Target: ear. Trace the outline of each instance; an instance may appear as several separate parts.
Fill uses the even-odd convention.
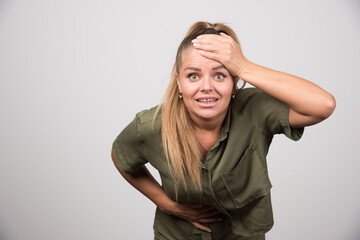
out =
[[[178,74],[174,75],[176,76],[176,79],[178,87],[180,93],[182,93],[182,89],[181,89],[179,75]]]
[[[246,83],[247,82],[239,78],[235,77],[232,79],[234,79],[234,83],[233,94],[236,94],[237,93],[245,87]],[[240,85],[241,83],[242,85],[239,89],[238,85],[240,81]]]
[[[239,79],[237,77],[233,76],[233,82],[234,82],[232,94],[236,94],[238,90],[237,83],[238,85],[238,81]]]

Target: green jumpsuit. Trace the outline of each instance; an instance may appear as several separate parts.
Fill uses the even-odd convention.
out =
[[[201,178],[202,192],[198,193],[190,187],[187,192],[182,187],[178,191],[178,201],[184,203],[196,203],[217,208],[225,216],[223,221],[207,224],[203,224],[211,228],[211,233],[201,231],[188,222],[182,219],[163,212],[157,208],[154,223],[154,231],[155,239],[182,240],[200,239],[207,240],[229,240],[233,239],[246,240],[256,240],[265,239],[265,233],[270,230],[273,225],[273,218],[270,194],[271,185],[267,170],[266,156],[274,134],[282,133],[291,139],[296,140],[300,139],[303,133],[303,128],[294,129],[289,126],[289,108],[286,104],[255,88],[247,88],[240,91],[230,103],[229,109],[216,143],[208,153],[205,160],[202,164],[202,173]],[[113,151],[117,165],[124,171],[128,173],[135,173],[140,166],[148,162],[159,171],[163,188],[169,197],[175,201],[174,184],[170,174],[162,146],[161,137],[161,113],[153,120],[156,108],[152,108],[138,113],[135,118],[119,135],[113,143]]]

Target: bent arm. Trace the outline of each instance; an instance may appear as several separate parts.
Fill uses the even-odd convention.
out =
[[[221,33],[220,35],[208,34],[201,35],[192,41],[195,48],[199,50],[202,56],[218,61],[225,65],[231,74],[240,78],[285,103],[290,107],[289,122],[292,127],[302,127],[315,124],[325,119],[331,115],[335,108],[336,103],[334,97],[323,89],[311,82],[296,76],[260,66],[247,60],[243,54],[239,45],[228,35]]]
[[[165,209],[170,209],[174,207],[174,202],[168,197],[163,189],[159,184],[154,178],[145,166],[141,166],[137,172],[133,174],[127,173],[120,169],[115,160],[114,155],[112,151],[111,155],[114,163],[119,172],[125,179],[128,182],[135,188],[143,194],[148,198],[163,211],[168,211]]]
[[[113,152],[111,154],[113,162],[120,173],[125,179],[129,183],[153,202],[160,210],[172,215],[174,215],[184,219],[188,221],[198,228],[205,231],[212,231],[208,228],[199,223],[208,223],[220,221],[223,219],[218,216],[220,212],[212,207],[205,206],[201,206],[197,204],[182,204],[172,200],[167,195],[163,189],[143,164],[136,173],[132,174],[127,173],[120,169],[120,168],[116,162]]]
[[[336,105],[335,98],[329,93],[315,84],[311,82],[296,76],[264,67],[248,61],[238,77],[285,103],[290,107],[289,122],[292,127],[302,127],[312,125],[320,122],[330,116],[334,110]]]

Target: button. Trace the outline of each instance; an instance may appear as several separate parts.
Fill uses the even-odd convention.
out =
[[[257,147],[254,143],[251,147],[252,152],[253,151],[256,151],[257,149]]]

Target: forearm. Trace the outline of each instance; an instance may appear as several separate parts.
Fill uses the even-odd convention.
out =
[[[332,95],[313,83],[304,79],[293,75],[263,67],[248,61],[246,65],[242,70],[240,74],[240,78],[258,88],[287,104],[290,108],[299,113],[306,116],[312,116],[324,119],[331,115],[334,108],[335,101]]]
[[[136,173],[132,174],[127,173],[121,170],[118,166],[114,160],[114,156],[112,154],[113,161],[115,165],[120,173],[125,179],[128,182],[135,188],[143,194],[153,202],[163,211],[167,211],[167,209],[171,209],[172,206],[175,202],[168,197],[163,189],[159,184],[154,178],[145,166],[140,167]]]

